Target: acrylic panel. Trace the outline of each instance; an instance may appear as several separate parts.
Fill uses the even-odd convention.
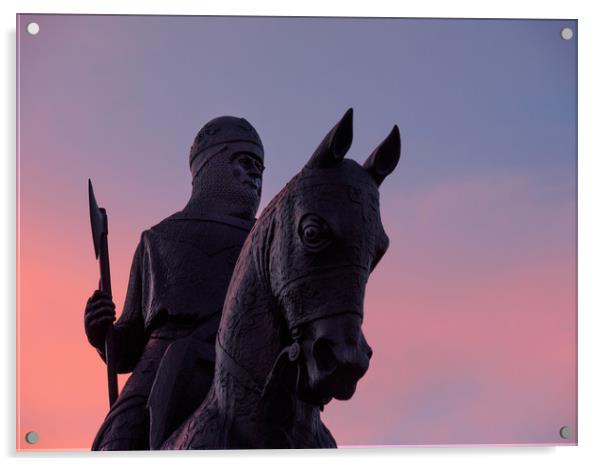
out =
[[[329,447],[440,445],[575,445],[577,441],[577,20],[228,17],[18,14],[17,19],[18,274],[17,305],[17,450],[42,450]],[[109,251],[111,294],[100,281],[99,265]],[[116,380],[119,396],[109,412],[108,380]],[[87,180],[91,178],[97,205],[91,207]],[[119,321],[110,328],[113,301]],[[106,294],[89,299],[101,284]],[[103,236],[103,212],[108,220],[108,234]],[[93,243],[90,206],[97,237]]]

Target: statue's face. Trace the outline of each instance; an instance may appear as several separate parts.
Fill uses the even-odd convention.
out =
[[[206,209],[220,213],[253,220],[259,206],[262,187],[262,175],[264,167],[260,158],[249,152],[234,152],[234,153],[213,157],[199,172],[193,182],[194,189],[206,203]]]
[[[262,174],[264,170],[264,166],[262,161],[258,157],[251,153],[244,152],[240,152],[234,154],[231,160],[232,172],[235,179],[239,182],[243,189],[248,189],[252,195],[256,196],[258,200],[261,196],[262,182]]]

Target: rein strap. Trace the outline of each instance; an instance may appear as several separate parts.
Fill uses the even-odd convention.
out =
[[[277,356],[264,383],[259,383],[248,370],[237,362],[225,349],[222,345],[218,336],[216,339],[216,350],[220,355],[224,364],[225,368],[231,375],[235,377],[242,386],[254,392],[263,397],[268,393],[269,387],[273,382],[276,375],[276,369],[280,361],[286,356],[289,362],[294,363],[299,359],[301,353],[299,344],[296,340],[290,345],[284,348]]]

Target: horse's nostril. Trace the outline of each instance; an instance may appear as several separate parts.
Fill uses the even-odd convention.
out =
[[[373,354],[373,352],[372,348],[368,345],[367,346],[366,352],[368,359],[371,359]]]
[[[331,372],[335,370],[337,366],[337,360],[330,344],[325,338],[320,338],[316,340],[313,346],[313,353],[318,369],[325,372]]]

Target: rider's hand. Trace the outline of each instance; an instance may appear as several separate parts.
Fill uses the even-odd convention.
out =
[[[85,332],[90,343],[95,347],[99,349],[104,348],[104,343],[107,332],[116,318],[115,305],[110,296],[97,289],[88,300],[85,308],[84,319]]]

